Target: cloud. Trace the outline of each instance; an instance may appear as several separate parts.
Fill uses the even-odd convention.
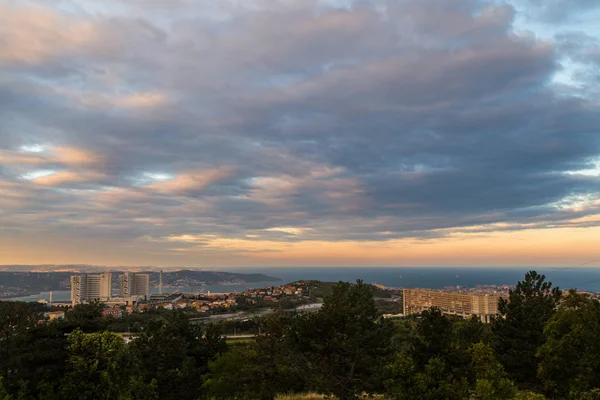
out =
[[[0,99],[0,192],[5,198],[1,224],[20,234],[87,236],[162,254],[222,248],[219,257],[248,248],[255,257],[270,246],[277,251],[264,257],[276,257],[291,247],[300,256],[305,243],[317,244],[324,258],[327,242],[343,253],[341,243],[384,243],[397,251],[390,241],[430,241],[519,232],[595,227],[600,213],[595,195],[600,189],[595,163],[600,155],[600,105],[594,89],[600,81],[595,57],[599,39],[595,32],[576,32],[563,20],[556,20],[557,35],[537,35],[542,4],[530,0],[501,5],[493,1],[457,0],[453,1],[379,0],[343,6],[315,1],[249,1],[238,7],[212,2],[181,2],[167,14],[161,4],[85,2],[81,4],[35,2],[0,6]],[[555,79],[572,64],[571,81]],[[582,16],[583,2],[571,17]]]
[[[92,182],[100,180],[104,177],[100,174],[88,173],[78,173],[70,171],[61,171],[31,178],[31,182],[32,181],[37,184],[49,186],[58,186],[66,183],[81,182]]]
[[[59,164],[67,166],[73,166],[89,164],[93,164],[99,161],[99,157],[95,154],[91,152],[77,148],[60,146],[48,148],[40,145],[30,146],[25,145],[21,151],[0,150],[0,160],[7,164],[39,165],[48,164]],[[41,151],[30,151],[31,148]]]
[[[56,147],[52,149],[52,153],[51,160],[67,165],[77,165],[94,163],[98,161],[98,157],[92,153],[87,151],[75,148],[67,147]]]
[[[292,235],[299,235],[308,230],[312,230],[310,228],[292,227],[274,227],[270,228],[264,229],[269,232],[280,232]]]
[[[183,173],[170,180],[165,180],[152,183],[146,186],[146,188],[166,193],[177,193],[202,190],[203,189],[210,185],[232,176],[233,170],[225,168],[217,169],[195,171]]]
[[[108,109],[113,108],[127,110],[154,108],[164,105],[167,101],[166,95],[160,93],[150,92],[145,92],[126,94],[125,95],[108,93],[102,94],[94,92],[82,93],[70,90],[62,90],[61,93],[65,98],[74,103],[83,105],[87,107],[100,108]]]
[[[17,63],[40,63],[52,57],[58,57],[79,52],[99,45],[101,40],[97,31],[91,21],[81,20],[61,15],[54,10],[40,6],[13,6],[9,4],[1,4],[0,9],[0,36],[3,44],[0,48],[0,62]]]
[[[117,98],[113,101],[115,105],[122,107],[138,108],[151,107],[159,105],[164,103],[165,99],[163,95],[156,93],[147,92],[145,93],[138,93]]]

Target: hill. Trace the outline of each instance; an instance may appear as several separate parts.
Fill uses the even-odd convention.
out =
[[[310,296],[316,298],[323,298],[331,294],[333,288],[338,282],[327,282],[315,280],[305,280],[301,282],[304,282],[310,292]],[[372,288],[374,297],[377,298],[391,298],[395,292],[389,290],[383,289],[374,285],[367,284]]]
[[[20,272],[8,271],[0,271],[0,298],[7,298],[25,296],[51,290],[70,290],[70,276],[77,272],[40,272],[24,271]],[[208,285],[215,284],[225,285],[232,284],[240,284],[262,282],[276,282],[280,279],[262,274],[251,274],[217,271],[180,270],[163,272],[163,285],[180,287]],[[151,277],[151,286],[158,286],[159,272],[148,272]],[[124,271],[110,271],[114,274],[113,281],[113,288],[118,288],[118,275]]]

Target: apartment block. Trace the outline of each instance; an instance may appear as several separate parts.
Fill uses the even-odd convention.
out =
[[[418,314],[432,307],[439,308],[442,313],[449,315],[456,315],[465,318],[470,318],[473,316],[480,318],[482,322],[490,322],[492,317],[496,315],[498,310],[498,301],[503,296],[497,295],[472,294],[453,292],[449,292],[427,289],[403,289],[403,306],[405,315]]]
[[[103,273],[101,274],[83,274],[71,276],[71,301],[73,305],[89,302],[95,300],[103,301],[111,299],[112,285],[112,273]]]
[[[150,275],[130,272],[127,272],[119,277],[120,297],[128,297],[141,296],[149,300],[151,294],[150,289]]]

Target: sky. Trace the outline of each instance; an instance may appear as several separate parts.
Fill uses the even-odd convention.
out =
[[[492,266],[600,266],[600,245],[600,8],[595,0],[172,0],[3,0],[0,6],[0,264],[62,264],[195,266],[200,267],[269,266]]]

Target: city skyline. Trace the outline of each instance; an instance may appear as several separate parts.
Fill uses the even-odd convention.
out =
[[[600,5],[590,1],[480,0],[340,0],[156,1],[32,0],[0,3],[0,178],[0,264],[80,264],[118,266],[188,266],[212,268],[275,266],[524,266],[600,266],[600,73]]]

